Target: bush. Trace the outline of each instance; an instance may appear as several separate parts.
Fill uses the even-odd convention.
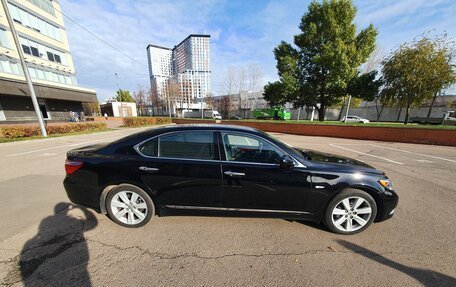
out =
[[[103,123],[93,122],[95,123],[72,123],[56,125],[48,125],[46,128],[48,134],[62,134],[78,132],[98,130],[105,129],[107,124]],[[39,127],[27,126],[5,126],[0,128],[0,137],[12,139],[13,138],[20,138],[25,137],[36,136],[41,135],[41,130]]]
[[[171,124],[172,122],[170,118],[166,117],[125,117],[124,119],[123,117],[123,122],[124,126],[129,127],[138,127],[152,125],[156,125]]]

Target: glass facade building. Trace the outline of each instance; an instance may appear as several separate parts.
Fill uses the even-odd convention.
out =
[[[172,49],[162,47],[153,45],[149,45],[147,48],[149,64],[149,70],[151,82],[151,88],[156,91],[160,98],[166,98],[167,86],[172,81],[177,82],[179,89],[179,99],[184,102],[191,102],[197,98],[204,98],[211,92],[211,75],[210,52],[210,35],[201,35],[191,34]]]
[[[70,111],[75,112],[82,112],[84,103],[97,103],[96,91],[78,86],[76,78],[76,73],[60,6],[58,1],[52,0],[7,0],[7,7],[14,27],[17,32],[19,41],[19,49],[23,52],[25,61],[33,83],[43,117],[47,120],[67,120]],[[27,87],[23,70],[19,60],[19,55],[3,5],[0,5],[0,121],[31,121],[36,120],[36,116]]]

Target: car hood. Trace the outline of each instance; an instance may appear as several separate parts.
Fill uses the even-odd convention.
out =
[[[320,152],[312,150],[304,149],[297,149],[301,152],[302,152],[307,159],[308,160],[315,162],[329,163],[341,165],[345,165],[349,166],[354,167],[373,169],[375,170],[375,168],[363,162],[353,159],[346,157],[341,156],[327,153]]]

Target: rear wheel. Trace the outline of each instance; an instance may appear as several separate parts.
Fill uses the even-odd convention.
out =
[[[144,190],[136,186],[128,184],[122,184],[117,186],[110,191],[107,197],[106,204],[106,209],[111,220],[122,226],[134,228],[135,227],[140,227],[148,223],[155,213],[155,207],[151,198]]]
[[[374,199],[367,193],[363,191],[355,189],[346,189],[337,195],[329,204],[325,212],[324,223],[330,230],[336,233],[348,235],[358,233],[366,229],[372,223],[376,216],[377,212],[377,206]]]

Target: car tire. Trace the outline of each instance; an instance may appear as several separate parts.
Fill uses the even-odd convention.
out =
[[[331,200],[326,209],[323,220],[324,224],[333,232],[340,234],[350,235],[358,233],[366,229],[371,225],[375,218],[377,213],[377,206],[375,201],[367,192],[356,189],[345,189],[338,194]]]
[[[155,214],[155,206],[150,196],[142,189],[136,186],[128,184],[122,184],[113,188],[109,193],[106,200],[106,208],[109,218],[116,223],[122,226],[132,228],[140,227],[148,223]]]

